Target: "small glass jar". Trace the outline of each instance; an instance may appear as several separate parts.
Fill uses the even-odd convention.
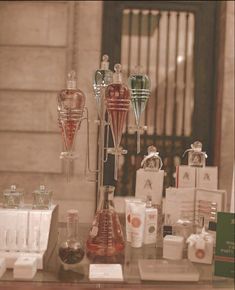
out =
[[[191,145],[191,149],[188,150],[188,164],[189,166],[198,167],[205,167],[206,163],[207,154],[204,152],[202,152],[202,143],[198,141],[197,141],[192,144]]]
[[[163,164],[162,165],[162,161],[159,155],[159,152],[157,152],[157,148],[155,146],[151,145],[150,147],[149,145],[147,152],[148,150],[148,155],[144,156],[144,158],[141,163],[141,167],[145,169],[143,170],[150,171],[156,171],[160,170]]]
[[[23,205],[23,191],[22,189],[18,189],[17,190],[16,185],[11,185],[10,188],[4,190],[3,195],[3,207],[6,208],[21,208]]]
[[[34,191],[33,194],[33,209],[49,209],[51,206],[52,191],[47,190],[45,186],[46,185],[40,185],[39,189]]]

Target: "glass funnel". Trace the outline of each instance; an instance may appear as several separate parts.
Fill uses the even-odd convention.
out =
[[[106,88],[105,95],[107,111],[109,116],[109,120],[111,128],[114,146],[114,148],[109,148],[108,153],[115,155],[115,162],[114,179],[117,180],[118,164],[118,156],[127,152],[127,151],[122,149],[120,146],[123,131],[126,120],[127,114],[129,110],[130,102],[130,92],[127,86],[122,83],[121,65],[117,63],[114,67],[115,72],[113,75],[113,83]]]
[[[61,152],[60,158],[69,160],[68,165],[67,177],[69,174],[69,169],[70,161],[76,158],[76,156],[73,151],[74,149],[74,145],[77,131],[80,129],[81,121],[82,123],[83,118],[85,103],[85,95],[81,90],[77,89],[76,78],[76,73],[72,70],[68,75],[67,84],[67,88],[61,91],[58,95],[58,105],[57,109],[58,113],[58,121],[62,134],[65,151]]]
[[[131,99],[132,107],[134,112],[136,124],[137,128],[136,127],[137,133],[137,153],[141,152],[140,151],[140,130],[141,132],[140,124],[141,116],[144,111],[149,97],[151,92],[150,87],[150,80],[148,76],[147,75],[140,72],[140,68],[136,68],[137,72],[132,74],[128,79],[128,85],[131,92]]]
[[[124,238],[121,226],[118,215],[115,211],[113,201],[114,191],[115,187],[107,185],[107,186],[100,187],[100,198],[98,208],[96,214],[89,232],[88,238],[86,244],[86,250],[88,258],[95,262],[112,262],[117,261],[122,256],[125,245]]]

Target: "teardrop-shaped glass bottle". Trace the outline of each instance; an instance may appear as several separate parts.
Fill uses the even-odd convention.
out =
[[[87,257],[94,262],[111,262],[118,261],[122,255],[125,245],[123,233],[119,218],[114,208],[113,199],[114,191],[115,187],[107,185],[100,188],[100,199],[99,204],[94,220],[90,229],[88,238],[86,244],[86,249]]]
[[[140,68],[136,67],[136,72],[130,75],[128,79],[128,85],[131,92],[131,101],[133,110],[135,117],[137,129],[137,153],[141,152],[140,151],[140,124],[141,116],[144,111],[149,97],[151,92],[150,89],[150,80],[148,76],[140,71]]]
[[[115,72],[113,75],[113,82],[106,88],[105,93],[106,105],[108,114],[113,138],[114,148],[109,148],[108,153],[115,155],[115,162],[114,179],[117,180],[118,164],[118,159],[119,155],[123,154],[123,151],[120,145],[123,131],[129,109],[130,103],[130,92],[127,86],[123,82],[121,68],[121,64],[116,64],[114,67]]]
[[[67,84],[67,89],[61,90],[58,96],[58,120],[61,130],[64,142],[65,152],[62,152],[60,157],[63,158],[73,159],[75,157],[74,154],[73,149],[77,131],[81,128],[80,127],[84,112],[85,100],[85,95],[81,90],[77,88],[76,75],[75,71],[71,71],[68,75]]]
[[[100,69],[96,70],[94,76],[93,83],[93,87],[97,104],[97,108],[99,117],[102,120],[104,117],[105,110],[104,101],[104,92],[106,87],[112,82],[113,78],[113,74],[111,70],[109,68],[109,59],[108,55],[103,55],[101,63]]]

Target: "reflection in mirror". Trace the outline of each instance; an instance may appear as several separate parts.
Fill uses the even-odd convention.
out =
[[[125,138],[123,138],[123,146],[128,149],[128,153],[127,157],[122,159],[122,163],[119,181],[116,191],[122,195],[129,195],[134,194],[135,186],[135,170],[140,167],[141,160],[146,151],[148,146],[156,143],[158,151],[163,152],[163,158],[164,168],[167,175],[165,179],[165,186],[169,186],[174,184],[174,174],[175,166],[180,163],[183,149],[192,132],[192,118],[194,106],[194,73],[193,69],[194,53],[194,40],[195,36],[194,29],[194,14],[187,12],[131,9],[123,9],[123,15],[121,45],[121,62],[125,71],[130,75],[137,65],[142,67],[144,73],[145,73],[151,78],[151,94],[141,121],[141,126],[147,125],[147,131],[142,130],[141,147],[141,151],[140,155],[136,156],[135,132],[133,129],[135,126],[135,120],[133,112],[129,112],[128,121],[125,132]]]

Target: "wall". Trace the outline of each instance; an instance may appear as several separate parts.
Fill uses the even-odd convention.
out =
[[[95,203],[95,182],[91,182],[87,179],[94,180],[94,176],[85,177],[84,173],[85,163],[85,154],[87,147],[85,121],[77,137],[76,147],[79,157],[74,163],[73,172],[70,183],[66,182],[65,166],[59,158],[62,147],[62,141],[57,122],[57,92],[64,87],[67,71],[72,68],[78,72],[78,86],[83,90],[87,97],[86,104],[94,121],[96,114],[95,102],[92,93],[92,73],[99,65],[101,41],[101,30],[102,2],[96,1],[35,1],[13,1],[0,1],[0,132],[0,192],[11,184],[15,184],[25,189],[26,201],[31,200],[31,193],[41,184],[45,184],[54,191],[54,201],[60,205],[60,219],[64,219],[66,208],[79,208],[82,222],[90,222],[93,216]],[[97,126],[91,121],[91,140],[90,145],[92,166],[96,166]]]
[[[226,12],[225,50],[224,65],[224,79],[222,97],[222,114],[221,145],[220,168],[220,189],[226,189],[228,193],[228,203],[230,203],[230,199],[232,186],[232,178],[234,162],[234,60],[234,1],[227,1]]]

